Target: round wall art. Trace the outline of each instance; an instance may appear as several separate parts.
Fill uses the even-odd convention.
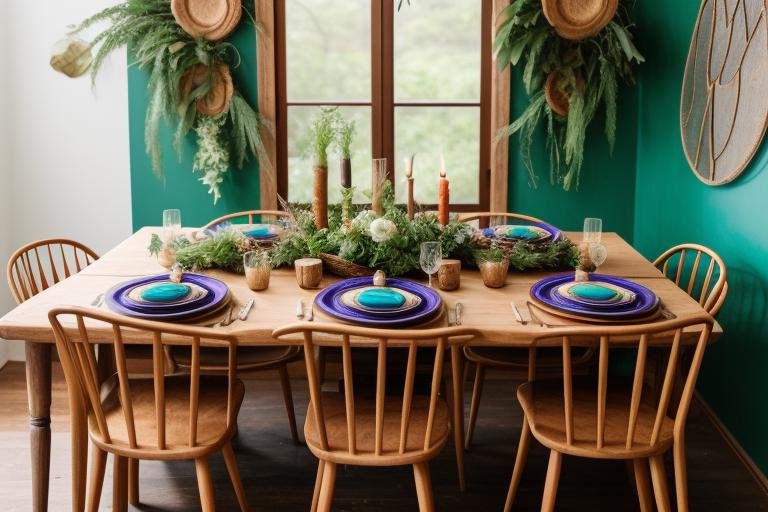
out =
[[[709,185],[722,185],[735,179],[744,171],[756,152],[765,133],[768,120],[768,32],[766,26],[766,8],[763,0],[703,0],[689,50],[683,82],[680,114],[682,142],[688,162],[698,178]]]

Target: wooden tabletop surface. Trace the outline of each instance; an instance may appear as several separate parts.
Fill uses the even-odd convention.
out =
[[[47,314],[52,307],[64,305],[89,306],[100,293],[129,278],[166,272],[147,251],[151,234],[160,228],[144,227],[78,274],[61,282],[20,305],[0,319],[0,337],[12,340],[51,342],[53,337]],[[463,302],[464,309],[462,325],[477,330],[481,335],[472,343],[525,346],[530,343],[532,330],[537,330],[530,325],[522,326],[516,322],[509,302],[514,301],[523,309],[528,299],[530,286],[548,273],[510,273],[505,287],[497,289],[485,288],[477,270],[462,270],[460,289],[452,292],[440,292],[447,306],[451,307],[457,302]],[[298,286],[292,269],[273,269],[268,289],[258,292],[249,291],[243,276],[218,270],[211,270],[206,273],[227,283],[237,303],[242,304],[252,297],[256,303],[246,321],[236,321],[229,326],[216,328],[236,336],[242,345],[277,344],[270,336],[275,328],[296,322],[296,301],[302,298],[308,307],[319,290],[303,290]],[[667,309],[679,317],[701,312],[701,306],[666,278],[647,260],[615,233],[603,233],[603,243],[608,249],[608,259],[599,269],[600,273],[630,278],[654,291]],[[338,280],[335,276],[325,275],[321,287]],[[582,233],[565,233],[572,240],[579,242]],[[436,325],[447,325],[444,315],[432,323]],[[330,320],[317,313],[316,321]],[[715,337],[722,331],[715,325]],[[217,318],[209,318],[204,323],[214,322]]]

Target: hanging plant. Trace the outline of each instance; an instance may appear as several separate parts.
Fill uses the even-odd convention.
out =
[[[124,46],[129,48],[134,59],[130,64],[148,72],[148,102],[145,121],[145,143],[155,174],[162,177],[162,151],[159,136],[161,122],[175,121],[174,147],[181,160],[182,141],[193,128],[198,136],[198,145],[194,161],[194,170],[204,173],[200,181],[207,185],[215,203],[221,197],[220,186],[231,164],[241,168],[250,157],[256,158],[263,167],[270,165],[261,137],[260,129],[266,122],[238,91],[232,80],[230,69],[239,66],[240,57],[235,46],[221,40],[235,28],[240,19],[240,1],[228,0],[227,7],[230,11],[223,22],[213,25],[190,25],[184,11],[179,9],[185,2],[162,0],[128,0],[106,9],[85,20],[73,29],[70,35],[78,34],[99,23],[110,25],[92,39],[91,47],[96,49],[91,68],[92,82],[96,78],[106,57],[113,51]]]
[[[618,87],[619,82],[634,83],[632,66],[645,61],[632,42],[631,23],[626,5],[621,3],[610,21],[600,20],[602,28],[596,27],[597,32],[568,32],[565,27],[551,25],[547,17],[557,20],[551,11],[546,17],[541,0],[515,0],[500,14],[504,20],[497,32],[494,46],[499,67],[523,65],[522,78],[526,91],[530,98],[529,105],[521,115],[499,133],[498,137],[508,137],[519,132],[522,160],[530,175],[531,184],[535,187],[538,181],[532,162],[531,149],[536,128],[543,122],[546,130],[546,139],[550,163],[550,181],[570,190],[574,185],[578,188],[583,161],[585,134],[601,103],[605,109],[605,134],[612,152],[615,143]],[[576,40],[563,38],[559,33],[571,34]]]

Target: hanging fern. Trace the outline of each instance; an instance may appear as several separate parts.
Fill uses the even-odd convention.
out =
[[[501,14],[503,21],[497,32],[494,47],[499,67],[523,65],[522,78],[526,91],[530,98],[529,105],[519,117],[500,131],[497,137],[508,137],[519,132],[522,160],[529,173],[532,185],[536,186],[538,178],[534,170],[531,153],[535,130],[540,122],[544,122],[550,163],[550,182],[560,184],[566,191],[578,186],[584,157],[584,146],[586,132],[601,104],[605,107],[605,134],[612,152],[615,143],[616,131],[618,87],[619,81],[633,84],[632,66],[645,60],[633,44],[627,5],[621,4],[614,19],[596,36],[579,41],[571,41],[560,37],[546,19],[539,0],[515,0]],[[553,72],[558,72],[557,90],[569,98],[568,116],[562,116],[553,111],[547,101],[544,89],[546,78]]]
[[[168,0],[127,0],[88,18],[72,29],[71,34],[79,33],[104,22],[109,26],[93,38],[91,46],[96,49],[91,70],[91,78],[94,83],[106,57],[116,49],[126,46],[131,52],[132,60],[130,64],[148,72],[148,101],[145,120],[145,146],[156,175],[162,177],[162,149],[159,135],[162,122],[175,122],[173,145],[180,160],[184,140],[190,130],[208,134],[212,125],[210,117],[200,114],[196,107],[197,100],[206,96],[211,90],[214,78],[214,63],[225,63],[232,69],[240,64],[240,56],[236,48],[228,42],[207,40],[190,36],[175,21]],[[249,157],[254,157],[265,167],[270,166],[261,137],[260,129],[265,123],[259,113],[236,91],[224,116],[216,122],[218,144],[228,159],[223,163],[216,158],[216,167],[200,168],[204,163],[212,161],[209,155],[195,154],[195,167],[210,176],[221,178],[231,163],[241,168]],[[209,66],[209,71],[202,83],[183,94],[182,84],[186,74],[193,68],[200,65]],[[205,182],[212,187],[211,193],[218,199],[220,179]]]

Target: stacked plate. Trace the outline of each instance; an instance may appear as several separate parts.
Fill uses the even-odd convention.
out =
[[[118,284],[105,294],[105,301],[109,308],[116,312],[132,317],[163,321],[189,320],[199,318],[224,308],[229,301],[230,297],[228,286],[219,280],[201,274],[185,273],[180,283],[171,282],[167,274],[138,278]]]
[[[385,286],[373,286],[373,277],[359,277],[337,282],[321,291],[315,299],[316,306],[326,314],[335,318],[360,325],[379,327],[403,327],[427,322],[439,315],[442,309],[442,302],[439,294],[432,289],[415,282],[402,279],[388,278]]]
[[[636,321],[647,319],[657,315],[659,307],[659,299],[652,291],[641,285],[622,278],[592,273],[589,281],[574,281],[574,273],[569,273],[549,277],[537,282],[531,289],[531,296],[543,307],[553,313],[564,316],[611,322]]]
[[[280,236],[281,229],[279,226],[272,224],[246,224],[241,226],[238,226],[247,237],[260,241],[273,241]]]
[[[512,241],[523,241],[531,243],[552,242],[559,240],[562,235],[561,231],[555,227],[546,223],[540,222],[533,222],[526,224],[516,224],[498,225],[491,228],[493,235],[499,238]]]

